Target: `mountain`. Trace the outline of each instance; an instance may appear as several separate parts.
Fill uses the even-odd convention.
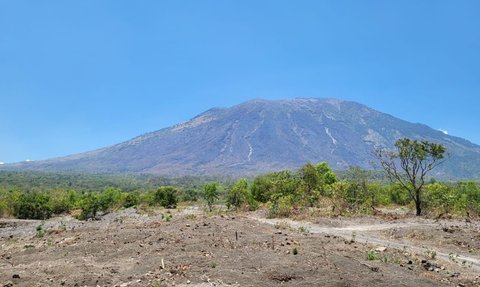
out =
[[[352,165],[371,168],[373,148],[392,147],[397,139],[405,137],[426,140],[444,145],[450,156],[435,172],[437,177],[454,179],[465,178],[480,178],[480,147],[464,139],[451,136],[422,124],[408,122],[354,102],[331,99],[298,98],[291,100],[254,100],[229,108],[215,108],[207,111],[184,123],[142,135],[122,143],[90,152],[42,161],[26,162],[9,165],[14,168],[41,170],[59,170],[66,171],[151,173],[165,175],[216,175],[239,176],[252,175],[284,169],[295,169],[308,162],[326,161],[335,169],[340,170]]]

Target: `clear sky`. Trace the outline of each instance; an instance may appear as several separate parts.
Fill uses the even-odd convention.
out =
[[[407,1],[346,1],[217,0],[127,1],[114,0],[42,1],[0,0],[0,162],[43,159],[91,150],[120,142],[141,134],[187,120],[212,107],[228,107],[254,98],[277,99],[300,97],[329,97],[352,100],[412,122],[420,122],[480,144],[480,1]]]

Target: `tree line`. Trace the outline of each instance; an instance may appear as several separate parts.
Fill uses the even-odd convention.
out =
[[[286,217],[306,213],[315,213],[329,215],[346,215],[360,213],[373,214],[378,212],[380,207],[397,206],[415,208],[414,200],[400,183],[387,184],[370,179],[370,171],[353,166],[339,176],[324,162],[315,165],[307,163],[297,171],[281,171],[264,174],[251,179],[242,178],[234,182],[209,182],[200,184],[195,187],[163,186],[146,191],[142,190],[124,191],[118,188],[108,187],[101,191],[80,191],[60,188],[43,191],[22,191],[18,189],[0,188],[0,216],[11,216],[24,219],[46,219],[57,214],[71,213],[80,219],[96,218],[100,214],[123,208],[148,206],[170,208],[175,208],[179,202],[197,202],[205,204],[207,211],[211,211],[221,204],[231,210],[255,210],[260,207],[267,209],[269,217]],[[450,214],[473,216],[480,216],[480,185],[474,181],[441,183],[432,180],[423,186],[422,198],[424,211],[435,216]]]

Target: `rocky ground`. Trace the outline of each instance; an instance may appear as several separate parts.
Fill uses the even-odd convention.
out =
[[[409,216],[398,219],[376,217],[324,218],[301,221],[265,219],[262,213],[220,213],[216,215],[205,215],[200,208],[190,207],[170,211],[162,210],[147,212],[129,209],[105,215],[96,221],[81,222],[69,216],[59,217],[44,221],[0,219],[0,286],[276,286],[280,285],[291,286],[480,286],[480,223],[476,221],[418,219]]]

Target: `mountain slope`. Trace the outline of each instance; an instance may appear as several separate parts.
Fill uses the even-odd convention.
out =
[[[371,169],[372,149],[382,147],[392,147],[396,140],[403,137],[427,140],[445,145],[450,155],[449,159],[436,171],[436,176],[451,178],[480,178],[480,147],[460,138],[450,136],[421,124],[415,124],[404,121],[354,102],[331,99],[301,99],[272,101],[262,100],[254,100],[229,108],[209,110],[184,123],[143,135],[122,143],[95,151],[43,161],[16,164],[14,167],[50,170],[68,170],[98,172],[137,172],[170,175],[231,175],[236,176],[257,174],[275,170],[296,168],[308,162],[326,161],[335,169],[344,169],[351,165],[356,165]]]

